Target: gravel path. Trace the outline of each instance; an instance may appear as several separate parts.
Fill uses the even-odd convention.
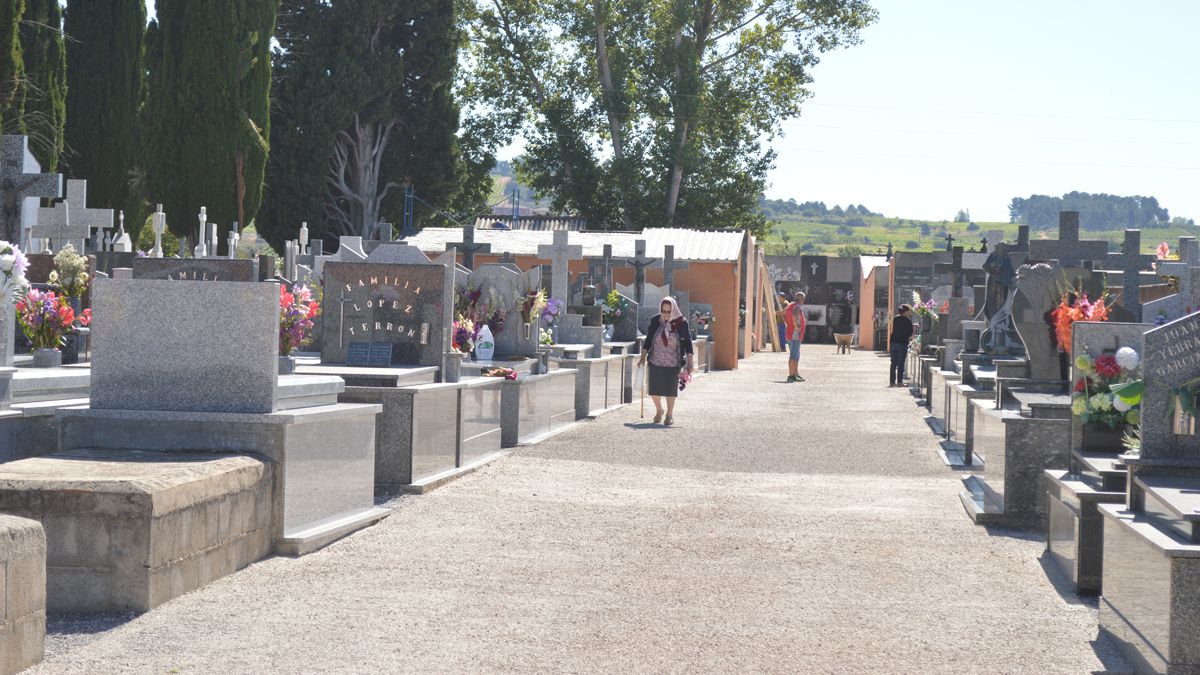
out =
[[[1043,567],[1041,538],[975,527],[958,504],[959,478],[937,459],[935,442],[905,390],[886,388],[886,361],[870,353],[837,356],[831,346],[806,346],[802,361],[807,382],[786,385],[784,355],[763,353],[745,361],[738,371],[705,375],[683,393],[674,429],[649,428],[634,406],[603,416],[533,448],[523,449],[429,495],[394,501],[395,513],[381,524],[301,559],[271,558],[97,635],[56,634],[47,639],[53,654],[35,673],[488,672],[970,672],[1081,673],[1125,668],[1108,644],[1097,641],[1096,608],[1060,591]]]

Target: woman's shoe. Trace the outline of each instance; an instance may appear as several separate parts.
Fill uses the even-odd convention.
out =
[[[653,423],[655,424],[659,424],[662,420],[663,414],[662,412],[657,412],[653,419]]]
[[[669,415],[668,415],[663,422],[664,425],[669,427],[673,425],[673,417]]]

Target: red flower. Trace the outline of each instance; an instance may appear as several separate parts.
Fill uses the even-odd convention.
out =
[[[1117,362],[1114,355],[1110,354],[1104,354],[1096,359],[1095,367],[1097,374],[1105,378],[1113,378],[1119,376],[1120,372],[1120,367]]]
[[[79,318],[80,325],[84,327],[89,327],[92,317],[92,313],[91,308],[88,308],[83,310],[83,311]]]
[[[1086,378],[1081,378],[1077,380],[1074,388],[1074,392],[1083,392],[1086,387]]]

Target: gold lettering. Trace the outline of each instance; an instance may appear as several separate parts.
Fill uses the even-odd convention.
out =
[[[389,322],[389,323],[386,324],[386,330],[388,331],[392,331],[395,329],[394,328],[393,324]]]
[[[413,305],[407,305],[404,310],[404,313],[409,314],[411,314],[413,309]]]
[[[376,277],[372,276],[371,278],[370,276],[370,283],[373,287],[374,286],[378,285],[378,277]],[[386,279],[385,282],[386,284]]]

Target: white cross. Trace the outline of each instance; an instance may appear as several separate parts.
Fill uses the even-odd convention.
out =
[[[207,220],[206,207],[202,206],[198,215],[199,224],[197,244],[192,251],[195,258],[202,258],[207,256],[207,248],[205,243],[207,232]],[[181,251],[181,255],[184,253]]]
[[[555,230],[553,237],[553,245],[538,245],[538,257],[551,259],[551,291],[552,297],[567,302],[569,289],[569,260],[583,259],[583,250],[581,245],[568,245],[569,239],[569,230]]]
[[[38,208],[38,221],[31,230],[30,237],[52,240],[55,248],[61,249],[65,244],[70,243],[82,254],[85,246],[85,240],[90,239],[92,230],[97,229],[102,232],[111,228],[113,220],[113,209],[87,209],[87,180],[67,180],[66,195],[63,201],[49,208]]]
[[[813,262],[810,267],[811,267],[813,276],[815,277],[819,268],[819,264],[815,262]]]
[[[163,258],[162,239],[166,224],[165,221],[165,215],[162,209],[162,204],[157,204],[156,211],[153,216],[152,221],[152,227],[155,238],[154,246],[149,257],[158,258]]]
[[[122,210],[118,214],[118,231],[112,241],[111,250],[115,252],[133,252],[131,239],[124,229],[124,215]]]

